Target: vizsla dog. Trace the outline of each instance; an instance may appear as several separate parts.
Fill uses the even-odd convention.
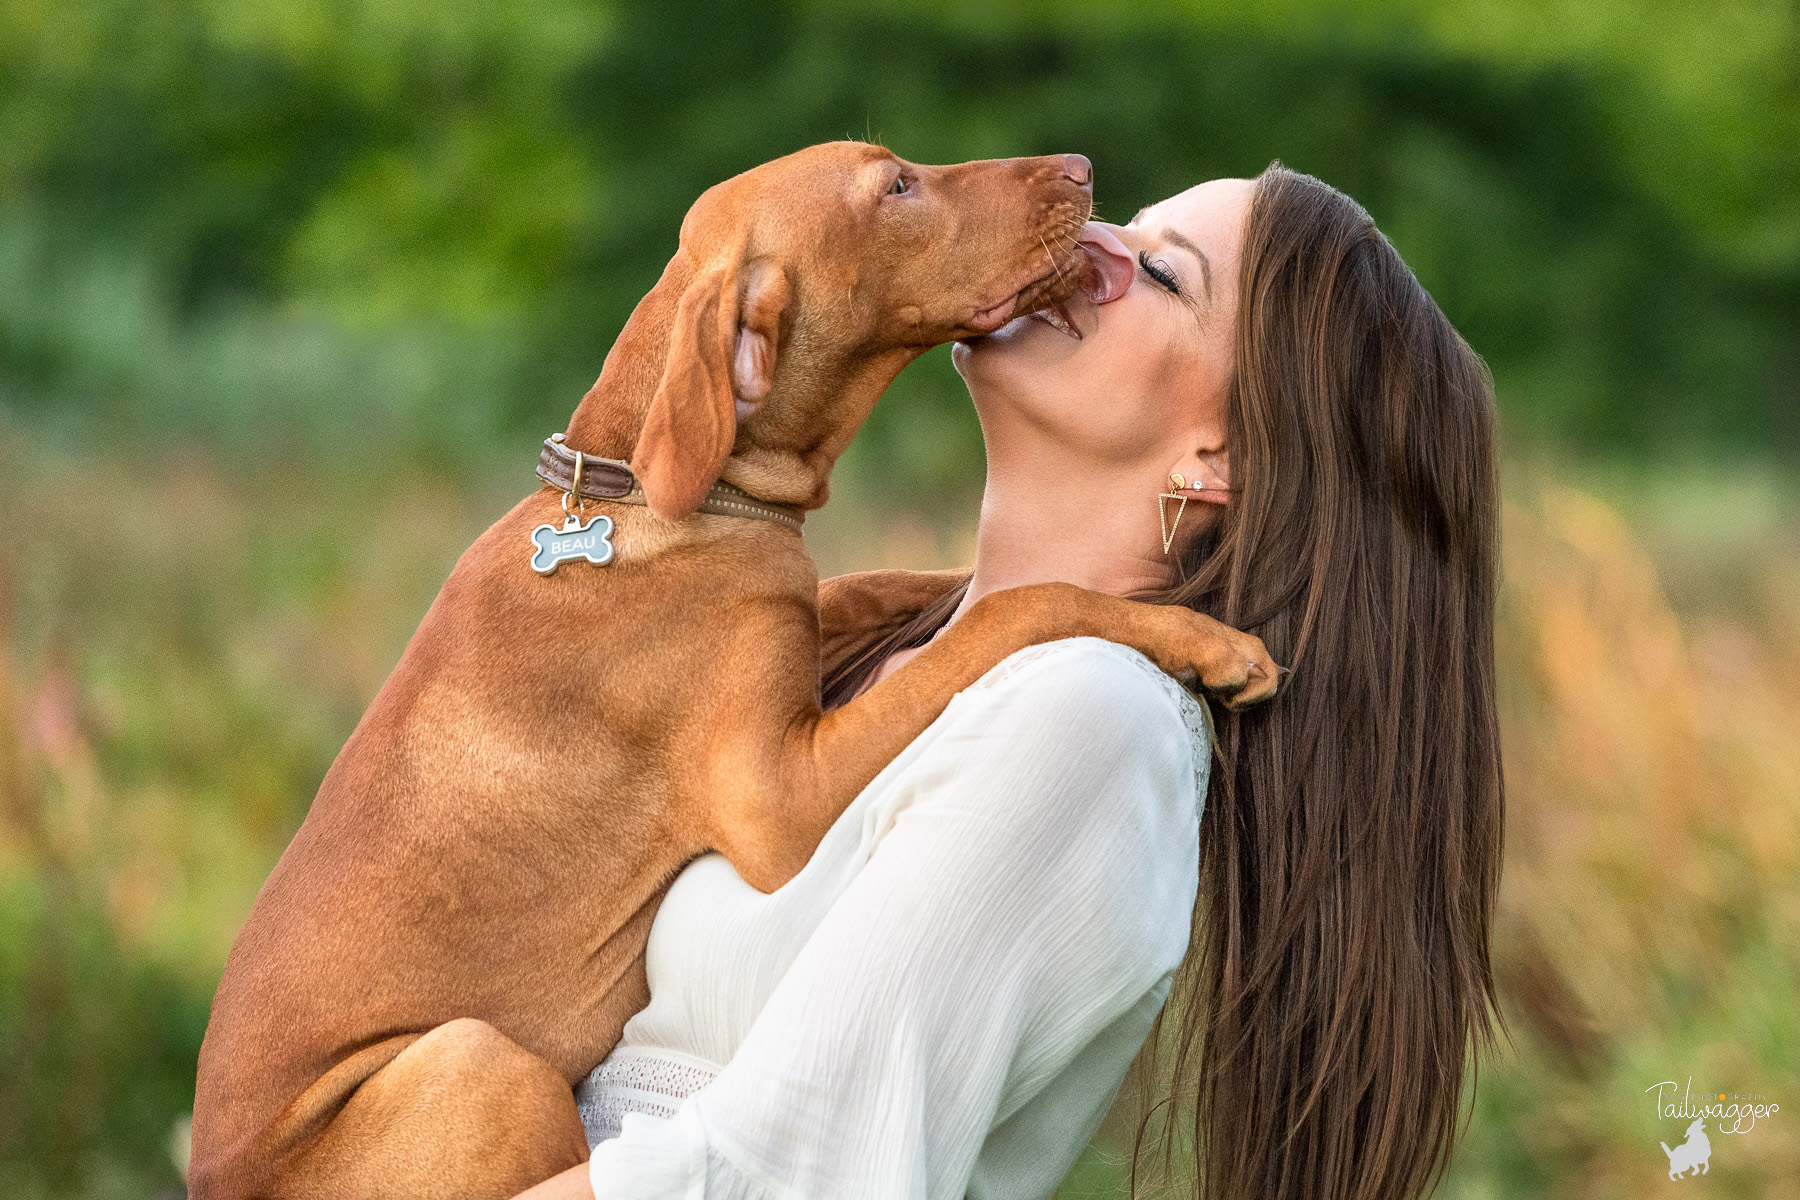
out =
[[[506,1197],[584,1160],[588,1152],[570,1088],[600,1062],[646,997],[641,957],[654,907],[675,871],[699,853],[720,850],[751,885],[769,891],[792,877],[840,810],[964,687],[1024,645],[1077,635],[1109,636],[1243,704],[1270,694],[1277,675],[1260,642],[1183,609],[1142,605],[1053,584],[987,596],[905,667],[844,707],[821,713],[818,578],[797,531],[799,512],[824,503],[832,464],[899,369],[932,344],[980,334],[1068,294],[1082,274],[1078,233],[1090,210],[1090,166],[1079,155],[918,167],[872,145],[838,142],[792,154],[711,188],[687,214],[676,255],[625,326],[545,469],[593,502],[550,488],[526,497],[467,550],[324,781],[309,814],[261,892],[226,965],[200,1056],[190,1186],[194,1199]],[[872,576],[826,589],[841,619],[873,625],[934,595],[942,579]]]

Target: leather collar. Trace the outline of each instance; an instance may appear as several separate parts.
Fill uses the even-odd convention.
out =
[[[548,485],[570,493],[578,458],[581,466],[579,499],[601,500],[643,506],[648,502],[627,462],[594,456],[569,449],[563,442],[564,434],[558,433],[545,440],[536,472]],[[804,519],[803,509],[763,500],[720,480],[715,482],[697,510],[702,513],[767,520],[800,532]]]

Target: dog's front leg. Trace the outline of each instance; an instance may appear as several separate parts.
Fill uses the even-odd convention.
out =
[[[941,713],[952,697],[1013,653],[1033,644],[1092,635],[1134,647],[1178,680],[1200,682],[1234,708],[1258,702],[1275,693],[1279,671],[1260,640],[1185,608],[1138,603],[1064,584],[1038,584],[994,593],[982,598],[908,662],[858,698],[830,712],[796,711],[773,757],[732,773],[731,796],[716,809],[715,845],[753,887],[769,892],[787,881],[804,865],[824,832],[862,788]]]

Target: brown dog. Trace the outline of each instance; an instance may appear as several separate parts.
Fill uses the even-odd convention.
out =
[[[539,490],[502,518],[462,557],[397,666],[329,772],[305,822],[263,888],[226,965],[200,1058],[190,1185],[193,1197],[505,1197],[584,1160],[587,1148],[571,1094],[647,997],[640,960],[653,910],[674,872],[702,851],[721,850],[752,885],[773,890],[800,868],[835,815],[966,685],[1026,644],[1091,633],[1130,643],[1170,670],[1247,701],[1272,692],[1276,673],[1260,642],[1182,609],[1144,606],[1055,584],[986,597],[911,662],[848,706],[821,714],[816,573],[797,533],[775,521],[695,513],[719,476],[756,497],[807,509],[825,502],[830,467],[897,371],[929,345],[982,332],[1067,293],[1080,262],[1074,236],[1089,212],[1089,164],[1077,155],[920,168],[872,145],[837,143],[792,154],[710,189],[686,216],[678,253],[626,325],[566,432],[568,448],[630,461],[648,505],[592,505],[614,521],[612,560],[533,571],[533,527],[563,519],[556,490]],[[840,609],[878,625],[883,607],[916,608],[941,581],[843,583]]]

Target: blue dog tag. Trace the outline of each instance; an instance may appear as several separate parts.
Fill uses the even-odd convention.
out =
[[[585,522],[575,515],[569,515],[560,528],[548,523],[536,526],[531,535],[534,551],[530,560],[531,569],[543,575],[550,575],[563,561],[582,560],[601,566],[608,564],[614,556],[614,548],[609,539],[614,527],[613,521],[607,516],[599,515]]]

